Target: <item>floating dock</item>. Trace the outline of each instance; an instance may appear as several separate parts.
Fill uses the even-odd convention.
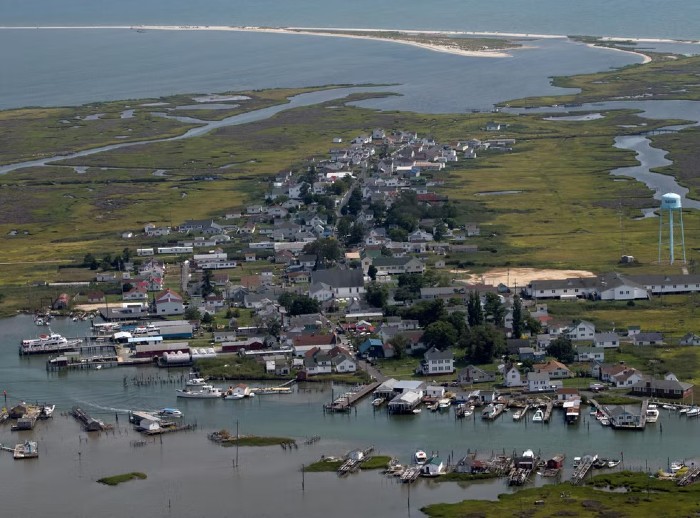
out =
[[[421,471],[420,467],[413,466],[406,468],[400,477],[401,482],[406,483],[411,483],[415,481],[419,476]]]
[[[359,390],[348,395],[337,398],[331,403],[323,405],[324,411],[333,412],[349,412],[351,407],[352,407],[361,400],[373,392],[380,384],[378,381],[370,384],[362,386]]]

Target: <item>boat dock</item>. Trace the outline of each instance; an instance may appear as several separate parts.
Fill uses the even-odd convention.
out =
[[[415,481],[419,477],[420,473],[420,467],[414,466],[406,468],[400,477],[401,482],[406,483],[411,483]]]
[[[543,418],[543,422],[545,423],[549,423],[553,409],[553,401],[550,400],[547,404],[545,410]]]
[[[358,390],[336,399],[331,403],[323,405],[324,411],[333,412],[349,412],[351,407],[370,394],[380,385],[380,382],[376,382],[363,386]]]
[[[77,406],[72,409],[70,413],[76,420],[80,422],[84,430],[88,432],[97,431],[102,431],[107,429],[107,426],[100,420],[94,419],[86,412]]]
[[[519,421],[526,417],[527,413],[530,409],[530,405],[526,404],[523,408],[517,410],[513,415],[513,420],[515,421]]]
[[[682,487],[690,484],[696,481],[700,475],[700,468],[696,467],[688,470],[677,482],[677,485]]]
[[[572,476],[570,481],[573,485],[577,485],[581,483],[592,467],[597,457],[588,455],[585,455],[581,460],[580,464],[576,468]]]

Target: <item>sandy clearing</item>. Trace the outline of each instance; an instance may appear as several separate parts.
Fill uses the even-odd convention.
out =
[[[512,287],[517,286],[524,286],[535,280],[557,280],[578,277],[595,277],[595,274],[589,271],[581,270],[572,270],[524,268],[498,268],[479,274],[472,274],[467,270],[451,270],[450,273],[463,274],[463,278],[457,280],[471,284],[478,283],[493,285],[504,284]]]

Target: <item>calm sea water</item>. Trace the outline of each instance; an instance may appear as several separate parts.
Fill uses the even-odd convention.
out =
[[[183,373],[147,368],[119,368],[58,374],[45,372],[43,357],[21,358],[17,356],[17,341],[40,332],[27,315],[0,321],[0,388],[8,391],[10,403],[23,399],[55,402],[58,414],[53,421],[41,422],[33,432],[12,433],[7,426],[0,427],[0,443],[12,444],[30,436],[40,443],[41,456],[37,461],[13,462],[9,454],[0,454],[0,478],[13,481],[11,494],[3,484],[2,495],[10,495],[8,512],[22,512],[26,516],[43,516],[51,509],[69,509],[70,516],[87,516],[98,508],[104,516],[121,516],[141,510],[157,516],[190,516],[221,512],[234,505],[238,515],[249,516],[407,516],[409,506],[407,488],[376,473],[362,473],[340,480],[333,474],[308,474],[302,494],[300,468],[324,455],[340,455],[353,448],[370,446],[407,462],[416,449],[439,452],[443,457],[463,455],[470,449],[488,457],[493,451],[511,453],[530,448],[546,457],[562,452],[569,458],[593,451],[607,457],[624,457],[626,467],[656,469],[675,459],[692,459],[699,454],[695,443],[687,439],[700,433],[700,420],[687,420],[664,410],[660,421],[643,432],[621,432],[602,427],[585,414],[580,424],[566,427],[560,414],[555,413],[551,424],[514,423],[508,414],[489,425],[479,419],[456,421],[451,413],[422,412],[419,416],[388,417],[383,411],[375,412],[367,400],[349,415],[324,415],[321,404],[346,388],[312,384],[297,387],[295,394],[236,401],[176,400],[175,389],[179,384],[166,381]],[[198,422],[199,430],[170,435],[138,448],[130,444],[141,437],[128,427],[124,412],[130,409],[155,409],[177,405],[189,420]],[[239,470],[232,469],[236,450],[220,448],[206,440],[206,432],[223,428],[235,429],[237,422],[242,433],[289,436],[301,439],[318,434],[323,440],[287,453],[280,448],[239,449]],[[501,480],[478,484],[433,483],[422,481],[410,491],[411,514],[427,503],[475,498],[490,498],[507,489]],[[117,427],[113,434],[84,434],[71,418],[60,414],[76,404]],[[133,470],[145,471],[149,477],[146,482],[133,482],[117,488],[105,488],[94,483],[98,477]],[[66,336],[84,333],[85,324],[57,321],[52,328]],[[158,383],[142,386],[131,384],[132,379],[158,378]],[[35,487],[42,487],[42,499],[31,499]]]
[[[108,0],[4,0],[0,5],[0,21],[1,25],[122,24],[173,24],[388,28],[516,32],[520,33],[610,35],[630,37],[697,39],[700,5],[692,0],[667,0],[663,2],[648,0],[506,0],[495,3],[482,0],[436,0],[429,3],[418,0],[355,0],[351,2],[340,0],[203,0],[196,2],[189,0],[123,0],[119,2]]]

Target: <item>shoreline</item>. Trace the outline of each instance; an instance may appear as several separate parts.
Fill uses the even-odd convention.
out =
[[[357,39],[375,41],[383,41],[406,45],[434,52],[438,52],[467,57],[489,57],[496,58],[511,57],[511,53],[500,50],[465,50],[438,44],[423,43],[400,38],[386,38],[379,36],[375,37],[366,33],[396,33],[410,35],[469,36],[480,37],[546,39],[569,39],[568,35],[484,31],[458,31],[406,29],[348,28],[337,27],[333,28],[323,27],[285,27],[185,25],[95,25],[93,26],[0,26],[0,30],[111,30],[165,31],[249,32],[273,34],[297,34],[301,35]],[[700,41],[686,40],[677,40],[666,38],[628,38],[616,36],[601,36],[599,41],[612,42],[628,41],[638,43],[675,43],[700,44]],[[588,46],[639,55],[643,59],[642,64],[650,63],[652,59],[642,52],[632,49],[628,50],[601,46],[591,42]],[[512,50],[522,49],[528,47],[520,47]],[[364,34],[352,34],[359,31]]]

